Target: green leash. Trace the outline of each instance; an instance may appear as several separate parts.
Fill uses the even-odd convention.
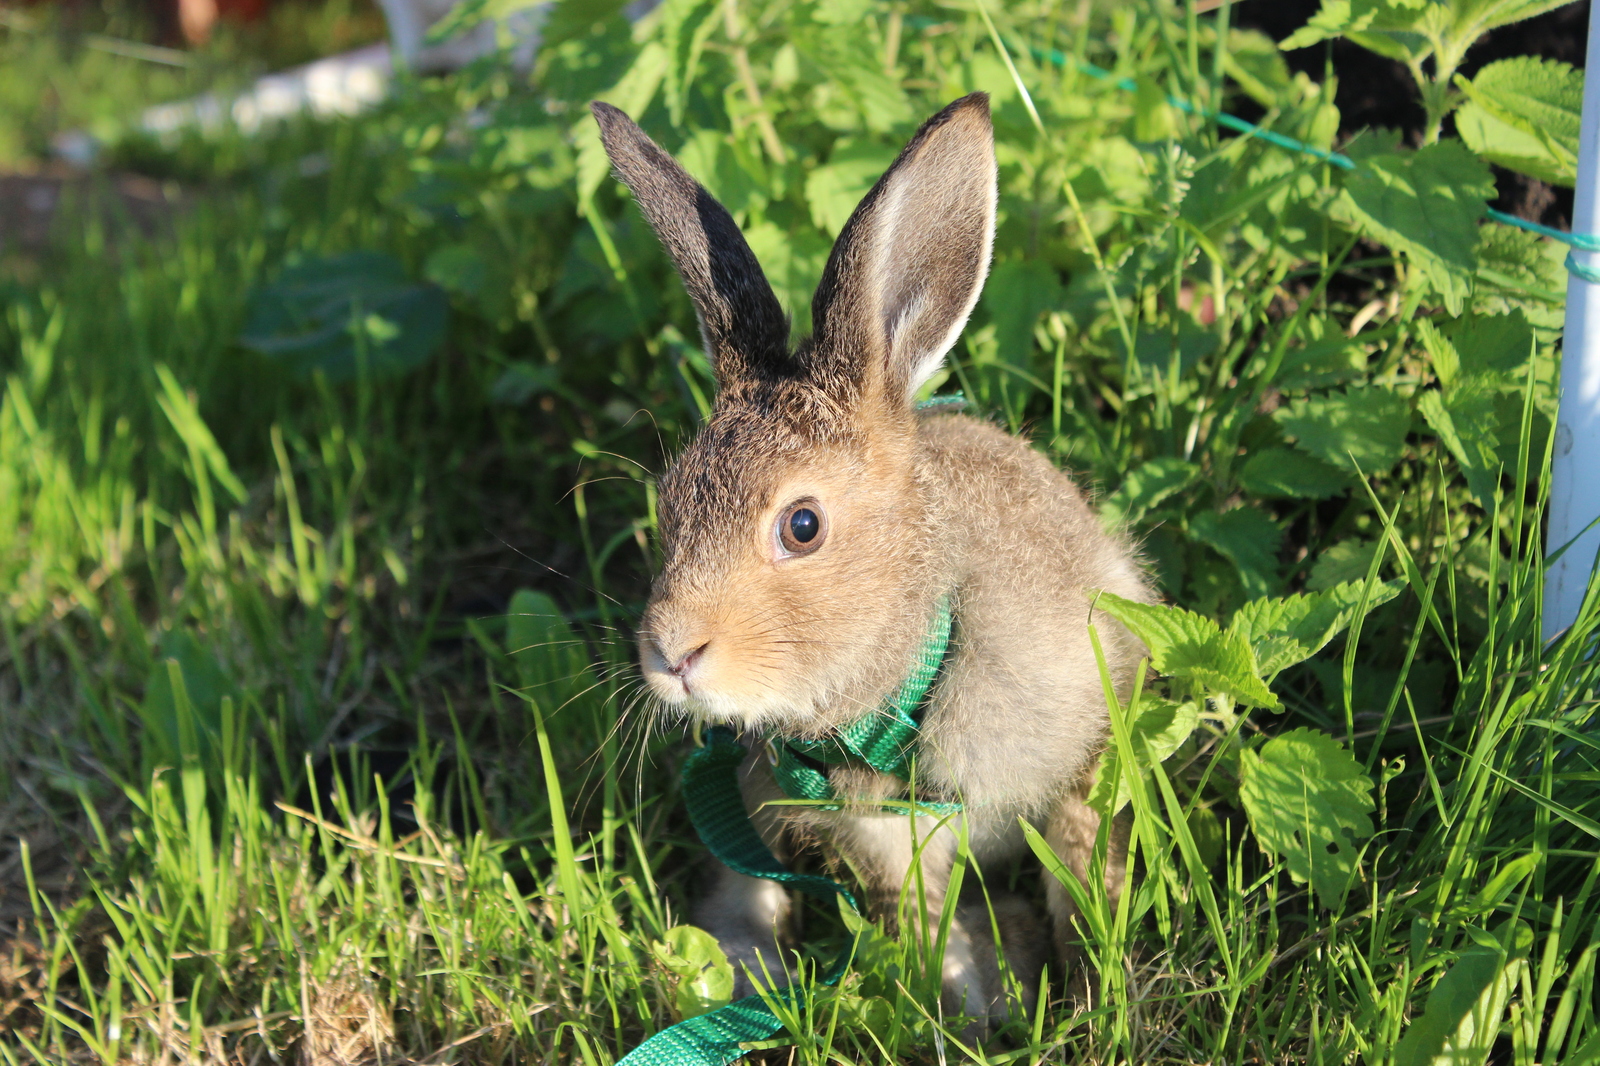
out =
[[[865,764],[877,771],[910,781],[915,745],[920,732],[920,710],[947,654],[951,624],[949,596],[939,599],[928,635],[910,675],[876,713],[870,714],[820,740],[769,738],[767,744],[775,778],[787,798],[820,801],[822,809],[838,810],[837,797],[826,774],[826,766],[850,763]],[[917,806],[949,811],[959,809],[959,805],[921,803]]]
[[[826,766],[855,761],[906,780],[911,779],[922,706],[945,661],[952,626],[948,595],[940,598],[926,639],[909,677],[880,710],[820,741],[769,738],[775,776],[789,798],[828,801],[823,809],[838,809],[838,799],[827,777]],[[824,876],[794,873],[775,857],[762,840],[745,808],[737,773],[748,751],[728,727],[707,730],[704,743],[686,759],[682,779],[686,807],[698,835],[715,857],[735,872],[784,884],[828,903],[838,896],[858,914],[862,908],[848,888]],[[618,1066],[725,1066],[744,1056],[741,1045],[770,1038],[784,1027],[768,1002],[757,994],[676,1024],[651,1037],[618,1062]],[[840,981],[856,951],[854,942],[830,965],[821,982],[830,987]],[[908,812],[914,808],[959,811],[959,804],[912,803],[892,809]],[[799,993],[793,984],[769,993],[773,999],[791,1003]]]

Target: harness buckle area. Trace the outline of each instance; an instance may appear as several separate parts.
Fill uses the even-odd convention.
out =
[[[764,741],[766,759],[771,767],[777,768],[781,757],[777,744],[773,738],[769,736]]]

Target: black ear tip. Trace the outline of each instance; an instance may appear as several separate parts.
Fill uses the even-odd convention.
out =
[[[625,126],[632,125],[632,121],[622,110],[602,101],[595,100],[589,106],[592,114],[603,130],[607,130],[620,125]]]
[[[990,109],[990,95],[985,91],[975,91],[955,101],[952,107],[962,109],[975,109],[987,113]]]

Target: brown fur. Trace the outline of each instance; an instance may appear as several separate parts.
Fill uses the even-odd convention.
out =
[[[1068,866],[1085,877],[1099,818],[1083,804],[1083,786],[1104,743],[1106,707],[1087,625],[1095,623],[1116,688],[1125,697],[1141,647],[1123,628],[1089,606],[1094,589],[1149,600],[1149,589],[1128,543],[1105,532],[1074,484],[1028,444],[978,419],[946,413],[916,414],[911,398],[942,360],[977,298],[987,266],[994,219],[994,160],[986,97],[974,93],[930,119],[859,207],[834,248],[813,306],[817,335],[792,353],[774,347],[771,293],[727,213],[619,112],[596,105],[606,147],[685,277],[721,387],[713,417],[661,482],[660,524],[664,558],[640,631],[643,674],[666,710],[756,733],[816,737],[875,710],[907,673],[938,597],[951,594],[956,621],[950,656],[927,704],[917,764],[919,795],[961,800],[972,852],[980,862],[1002,861],[1024,850],[1018,817],[1039,825]],[[833,770],[834,789],[861,804],[837,812],[760,806],[779,794],[758,748],[745,765],[745,795],[764,836],[781,856],[796,830],[828,841],[862,877],[875,910],[891,919],[904,907],[908,877],[919,871],[925,899],[908,913],[915,925],[938,915],[957,844],[953,828],[880,810],[879,800],[906,794],[903,782],[860,766]],[[788,902],[777,887],[722,870],[696,918],[751,967],[788,922]],[[972,1013],[1004,1011],[988,926],[964,910],[955,924],[943,964],[948,1007]],[[773,527],[796,501],[809,499],[826,510],[826,536],[811,553],[786,558]],[[1071,938],[1071,899],[1055,885],[1047,893],[1061,950]],[[1035,938],[1012,900],[999,907],[1014,938]],[[1121,834],[1114,834],[1107,889],[1121,888]],[[1036,967],[1037,944],[1007,950],[1023,969]]]

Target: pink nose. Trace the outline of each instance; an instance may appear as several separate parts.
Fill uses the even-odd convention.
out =
[[[688,675],[709,645],[707,641],[684,655],[675,663],[671,662],[665,654],[661,655],[666,666],[666,671],[680,680],[686,680]]]

